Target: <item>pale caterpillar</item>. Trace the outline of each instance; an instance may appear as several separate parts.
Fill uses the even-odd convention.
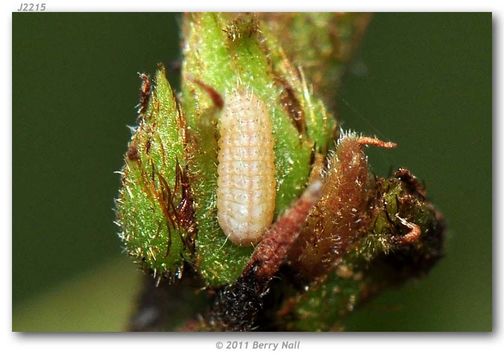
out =
[[[217,215],[218,221],[224,233],[234,244],[246,246],[257,243],[271,224],[274,217],[276,189],[274,144],[271,120],[266,105],[255,95],[250,91],[239,89],[226,93],[219,126],[220,133],[218,159],[217,204]]]

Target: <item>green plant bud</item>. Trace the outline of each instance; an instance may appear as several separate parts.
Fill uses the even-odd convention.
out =
[[[185,125],[184,120],[178,108],[175,96],[166,78],[164,69],[161,65],[156,73],[154,89],[151,89],[150,80],[143,74],[143,80],[139,113],[139,124],[130,141],[125,158],[125,164],[121,172],[121,188],[116,202],[117,222],[121,229],[120,236],[129,255],[160,278],[164,276],[169,278],[180,277],[184,261],[191,258],[195,228],[192,219],[192,201],[189,187],[184,153],[185,141]]]
[[[426,273],[442,255],[443,219],[427,199],[425,190],[408,170],[400,169],[389,179],[375,177],[370,171],[363,147],[371,145],[391,149],[396,144],[340,131],[339,123],[325,108],[334,101],[334,89],[339,86],[344,64],[348,62],[370,18],[367,14],[267,14],[193,13],[184,16],[181,93],[178,101],[168,83],[162,66],[157,70],[154,87],[146,75],[142,75],[138,125],[128,147],[122,172],[122,184],[117,202],[117,222],[126,251],[154,277],[148,293],[159,300],[157,284],[163,276],[173,280],[181,275],[186,264],[192,269],[179,289],[207,289],[193,315],[181,328],[188,330],[341,330],[347,313],[384,288]],[[156,306],[164,308],[164,299]]]
[[[276,44],[267,41],[256,17],[249,15],[199,13],[186,16],[184,26],[185,37],[182,91],[184,112],[188,123],[189,143],[187,148],[190,180],[194,195],[195,215],[198,227],[195,252],[196,268],[208,284],[214,286],[230,283],[237,279],[252,254],[253,247],[239,246],[228,240],[218,223],[216,200],[218,171],[219,136],[221,107],[226,107],[226,97],[238,93],[251,93],[264,104],[265,114],[254,115],[268,117],[271,122],[273,136],[276,192],[275,203],[275,217],[282,213],[298,197],[305,187],[310,172],[312,153],[326,148],[332,134],[334,123],[319,100],[313,98],[304,80],[299,75],[296,80],[285,71],[280,71],[272,59],[283,51]],[[236,118],[241,116],[237,111]],[[226,117],[230,116],[226,110]]]

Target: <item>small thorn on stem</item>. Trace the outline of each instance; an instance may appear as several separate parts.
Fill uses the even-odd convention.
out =
[[[359,137],[357,141],[360,145],[369,145],[378,147],[383,148],[392,149],[390,148],[394,148],[398,145],[397,144],[392,142],[387,142],[380,140],[376,138],[366,137]]]
[[[200,80],[193,77],[189,75],[185,78],[198,86],[209,95],[213,103],[217,108],[222,109],[224,105],[224,101],[221,95],[216,89]]]
[[[410,230],[408,233],[401,237],[401,242],[406,243],[412,243],[416,241],[420,238],[421,234],[421,230],[419,226],[416,224],[409,222],[405,219],[396,214],[396,218],[401,222],[401,224],[409,228]]]

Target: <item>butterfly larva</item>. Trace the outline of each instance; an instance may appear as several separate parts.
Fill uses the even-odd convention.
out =
[[[276,183],[275,176],[275,160],[271,121],[266,106],[259,98],[249,91],[241,90],[235,90],[226,94],[220,118],[220,132],[218,161],[217,202],[217,213],[218,221],[226,236],[234,243],[238,245],[249,245],[257,243],[272,222],[275,208]]]

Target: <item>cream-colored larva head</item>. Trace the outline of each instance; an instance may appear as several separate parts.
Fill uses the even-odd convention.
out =
[[[272,133],[272,126],[267,107],[259,98],[250,91],[236,90],[226,94],[224,98],[224,105],[220,118],[220,132],[218,162],[217,203],[217,213],[218,221],[223,231],[234,244],[246,246],[257,243],[271,224],[274,216],[276,191],[274,145]]]

